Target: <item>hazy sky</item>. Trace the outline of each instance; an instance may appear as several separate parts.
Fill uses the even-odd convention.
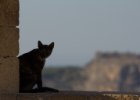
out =
[[[20,54],[24,53],[33,49],[37,47],[37,41],[40,40],[44,43],[49,43],[53,41],[55,42],[55,46],[54,51],[48,60],[48,65],[83,65],[90,61],[94,56],[97,50],[102,51],[115,51],[124,52],[129,51],[133,52],[140,53],[140,0],[20,0]]]

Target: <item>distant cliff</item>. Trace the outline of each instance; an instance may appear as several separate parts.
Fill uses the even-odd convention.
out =
[[[119,52],[108,53],[98,52],[95,58],[89,62],[89,63],[86,67],[86,71],[82,73],[86,73],[87,80],[86,78],[85,83],[85,90],[89,90],[114,91],[119,91],[117,90],[126,91],[138,91],[140,88],[140,55],[131,53],[117,53]]]

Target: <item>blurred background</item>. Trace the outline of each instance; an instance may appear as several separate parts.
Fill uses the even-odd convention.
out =
[[[45,44],[49,44],[53,41],[55,42],[55,46],[54,50],[52,54],[47,60],[47,62],[43,71],[43,81],[44,85],[57,88],[63,90],[73,90],[96,91],[139,91],[140,87],[140,45],[139,47],[140,39],[140,15],[139,11],[140,7],[140,1],[138,0],[99,0],[20,0],[20,41],[20,51],[19,55],[27,52],[37,47],[37,41],[40,40]]]

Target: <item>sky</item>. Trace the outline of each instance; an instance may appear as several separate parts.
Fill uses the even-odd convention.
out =
[[[20,47],[20,51],[19,55],[27,52],[37,47],[37,42],[39,39],[42,43],[47,44],[51,43],[52,41],[56,43],[52,54],[47,60],[47,65],[63,65],[61,66],[70,65],[76,65],[83,66],[87,64],[90,60],[94,58],[97,51],[110,52],[118,51],[119,52],[127,52],[140,53],[140,10],[140,0],[20,0],[20,38],[19,42]]]

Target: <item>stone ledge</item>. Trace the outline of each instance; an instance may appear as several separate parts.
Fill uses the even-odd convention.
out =
[[[10,99],[0,99],[0,100],[139,100],[139,93],[127,93],[111,92],[98,92],[94,91],[96,92],[80,91],[61,91],[63,92],[55,93],[25,93],[9,94],[0,94],[1,95],[0,97],[6,98],[10,97],[8,98]],[[11,96],[13,98],[11,99],[10,98]]]

